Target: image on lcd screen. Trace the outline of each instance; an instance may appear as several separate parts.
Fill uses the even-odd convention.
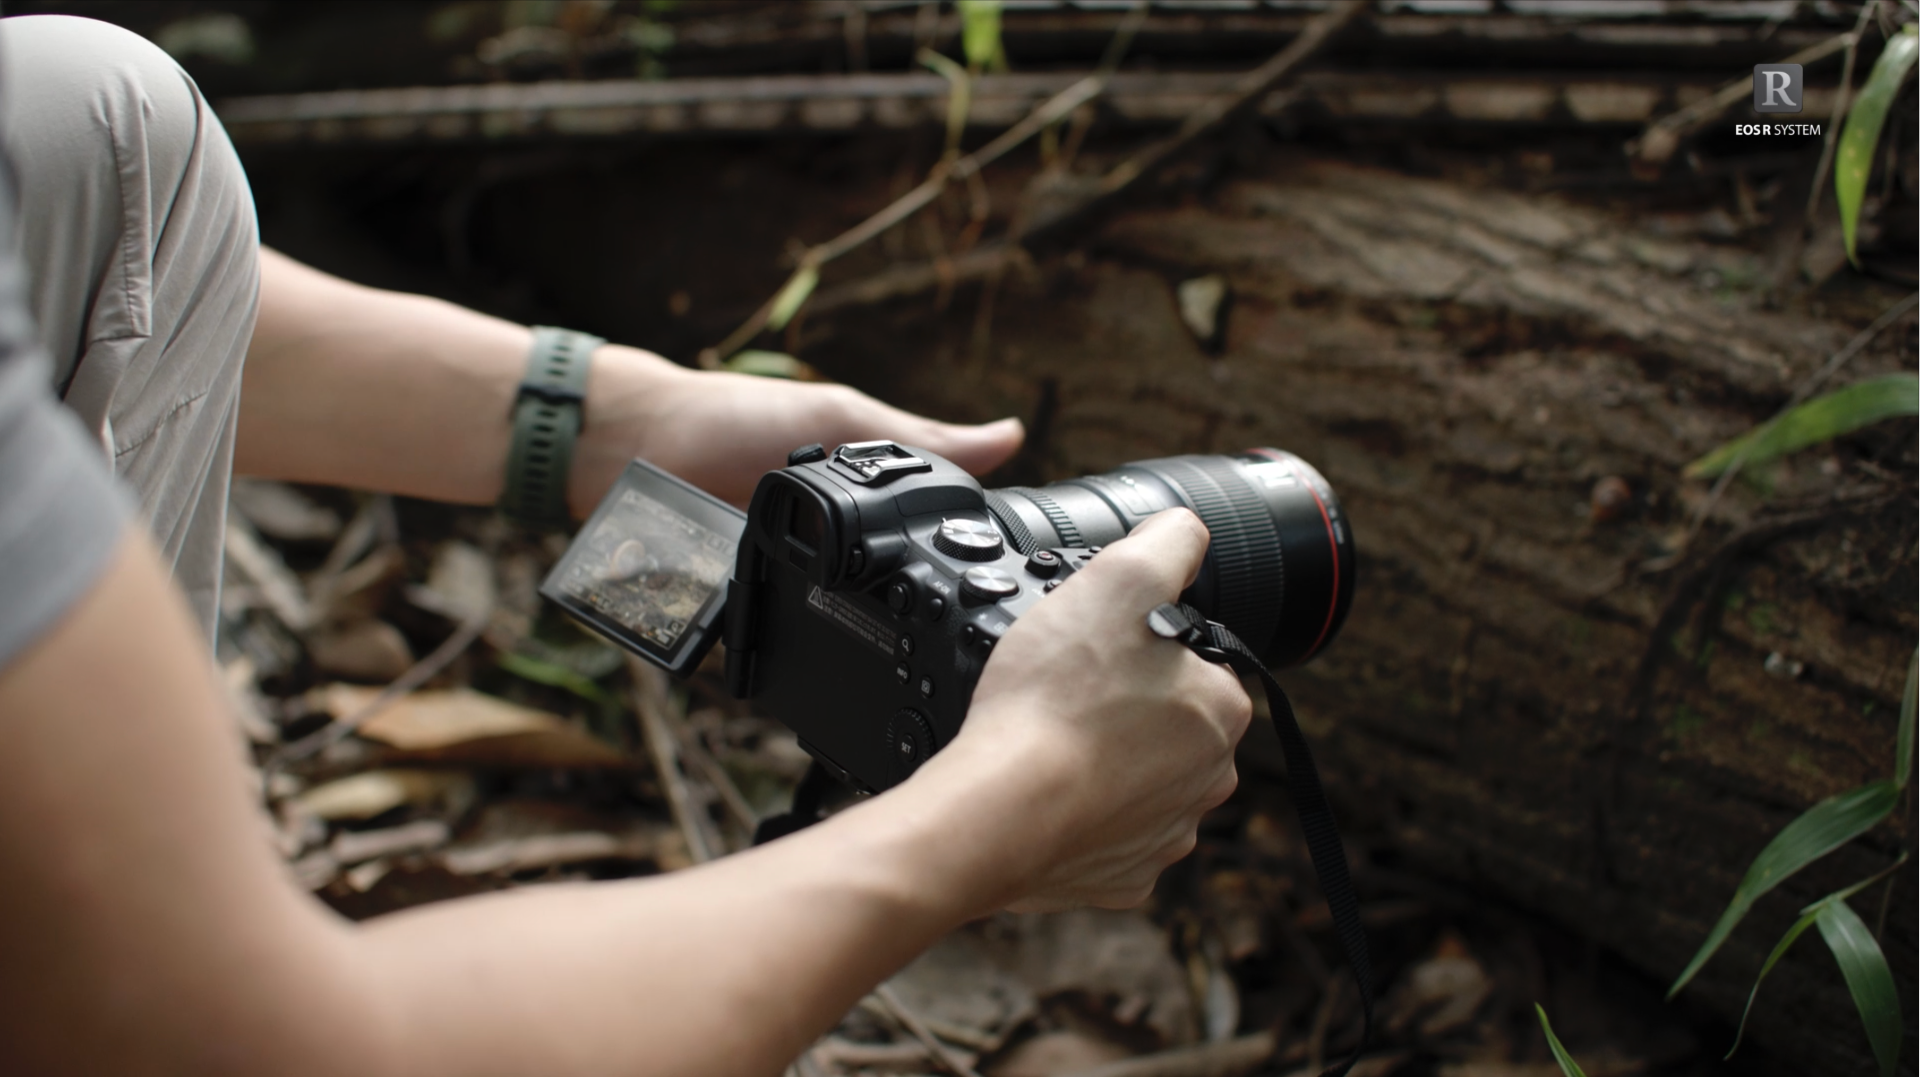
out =
[[[570,565],[560,584],[562,592],[619,624],[661,651],[671,651],[732,571],[737,541],[711,529],[636,490],[628,490],[607,510],[589,534],[575,544]]]

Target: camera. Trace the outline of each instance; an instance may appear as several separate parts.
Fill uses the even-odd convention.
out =
[[[724,637],[728,689],[789,726],[825,771],[861,792],[879,792],[899,783],[958,733],[981,669],[1014,621],[1151,514],[1174,506],[1192,509],[1212,533],[1204,564],[1181,601],[1232,631],[1268,666],[1298,665],[1324,649],[1338,633],[1354,594],[1355,555],[1350,526],[1330,485],[1305,460],[1276,449],[1148,460],[1038,488],[985,489],[961,468],[930,452],[886,440],[795,449],[785,467],[762,476],[745,514],[643,461],[632,462],[543,584],[541,592],[585,624],[672,673],[686,674]]]

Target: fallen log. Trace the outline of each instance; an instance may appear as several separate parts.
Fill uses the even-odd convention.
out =
[[[944,343],[969,333],[969,293],[956,292],[947,326],[913,313],[909,270],[868,291],[896,312],[860,311],[856,284],[814,316],[812,363],[908,406],[949,414],[1054,401],[1022,481],[1062,479],[1148,456],[1280,444],[1311,458],[1343,494],[1362,554],[1361,589],[1343,637],[1321,661],[1285,675],[1344,815],[1375,851],[1562,921],[1666,983],[1689,960],[1760,847],[1812,802],[1890,774],[1899,693],[1916,637],[1912,425],[1789,462],[1769,500],[1749,490],[1715,505],[1707,529],[1670,572],[1645,567],[1673,548],[1705,490],[1678,477],[1684,463],[1768,416],[1858,328],[1759,306],[1758,254],[1652,237],[1602,209],[1320,162],[1231,184],[1203,204],[1122,213],[1090,240],[1090,258],[1046,260],[1033,287],[1007,276],[984,361]],[[1748,1035],[1775,1058],[1804,1072],[1855,1072],[1871,1063],[1847,990],[1818,946],[1794,949],[1761,994]],[[1770,895],[1681,1000],[1733,1020],[1763,958],[1799,906],[1884,866],[1912,836],[1911,820],[1896,820]],[[1222,356],[1210,357],[1179,320],[1173,285],[1204,273],[1224,274],[1236,294]],[[1901,876],[1883,941],[1905,998],[1915,992],[1913,879]],[[1899,368],[1911,350],[1911,315],[1849,368],[1856,377]],[[1615,500],[1603,514],[1589,499],[1602,479]]]

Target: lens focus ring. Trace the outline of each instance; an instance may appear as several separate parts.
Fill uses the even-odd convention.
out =
[[[1080,531],[1065,510],[1050,496],[1041,490],[1027,487],[1005,488],[1004,493],[1018,494],[1034,504],[1047,518],[1063,547],[1078,547],[1084,545]]]
[[[1183,490],[1212,536],[1208,553],[1215,566],[1214,616],[1242,637],[1256,653],[1263,653],[1273,639],[1285,592],[1281,545],[1268,508],[1230,464],[1218,457],[1188,456],[1154,460],[1153,466]]]

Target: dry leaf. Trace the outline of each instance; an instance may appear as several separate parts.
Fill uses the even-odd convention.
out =
[[[1410,970],[1389,997],[1385,1007],[1386,1027],[1397,1033],[1418,1021],[1419,1033],[1424,1037],[1441,1036],[1468,1023],[1493,990],[1492,981],[1458,936],[1450,931],[1442,936],[1433,956]]]
[[[1119,1045],[1081,1031],[1068,1030],[1045,1033],[1022,1042],[987,1072],[992,1077],[1050,1077],[1054,1075],[1075,1073],[1130,1056],[1131,1052]]]
[[[317,504],[287,484],[255,478],[235,477],[230,488],[230,503],[259,533],[285,541],[329,541],[340,533],[343,523],[333,510]]]
[[[470,545],[455,540],[441,543],[436,551],[424,586],[409,589],[409,598],[421,607],[456,621],[465,621],[490,611],[497,603],[492,563],[485,553]]]
[[[451,847],[436,858],[448,871],[461,876],[542,868],[598,860],[614,859],[644,861],[654,861],[663,834],[672,832],[666,826],[634,827],[623,833],[588,831],[501,839]]]
[[[319,785],[301,794],[290,803],[296,811],[315,818],[329,820],[370,818],[404,805],[446,802],[461,805],[472,802],[473,782],[470,776],[460,772],[404,769],[387,769],[366,772]]]
[[[393,626],[384,621],[368,619],[353,622],[315,634],[307,643],[308,653],[317,668],[328,674],[371,682],[389,682],[404,674],[413,664],[414,656],[404,636]]]
[[[363,723],[357,731],[361,737],[392,746],[412,758],[463,762],[481,765],[527,767],[625,767],[634,762],[626,754],[561,717],[466,689],[415,692],[392,702]],[[380,693],[377,689],[335,683],[319,690],[318,704],[338,719],[358,712]]]

